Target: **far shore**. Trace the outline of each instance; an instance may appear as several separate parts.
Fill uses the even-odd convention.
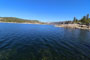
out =
[[[1,23],[10,23],[21,24],[36,24],[45,25],[47,24],[35,23],[24,23],[12,22],[0,22]]]
[[[90,26],[77,24],[61,24],[59,25],[54,25],[57,27],[61,27],[74,29],[85,29],[90,30]]]
[[[58,25],[53,25],[56,27],[60,27],[73,29],[81,29],[90,30],[90,26],[77,24],[60,24]],[[49,25],[47,24],[35,23],[24,23],[12,22],[0,22],[1,23],[9,23],[22,24],[36,24],[45,25]]]

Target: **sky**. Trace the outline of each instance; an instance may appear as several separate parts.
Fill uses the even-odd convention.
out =
[[[16,17],[25,19],[38,20],[44,22],[51,22],[64,21],[73,20],[73,18],[74,16],[78,18],[79,19],[83,17],[84,15],[89,14],[90,14],[90,0],[0,0],[0,17]]]

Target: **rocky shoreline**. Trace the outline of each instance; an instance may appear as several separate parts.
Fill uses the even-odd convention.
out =
[[[79,29],[89,29],[90,31],[90,26],[78,24],[62,24],[58,25],[54,25],[57,27],[62,27],[66,28]]]

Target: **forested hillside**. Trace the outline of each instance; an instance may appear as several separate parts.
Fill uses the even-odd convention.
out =
[[[9,22],[22,23],[42,23],[40,21],[36,20],[32,20],[22,19],[14,17],[0,17],[0,22]]]

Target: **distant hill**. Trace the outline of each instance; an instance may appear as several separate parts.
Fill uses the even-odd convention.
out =
[[[48,23],[54,25],[66,24],[72,24],[74,22],[70,21],[64,21],[62,22],[54,22]]]
[[[14,17],[0,17],[0,22],[9,22],[22,23],[43,23],[37,20],[32,20],[22,19]]]

